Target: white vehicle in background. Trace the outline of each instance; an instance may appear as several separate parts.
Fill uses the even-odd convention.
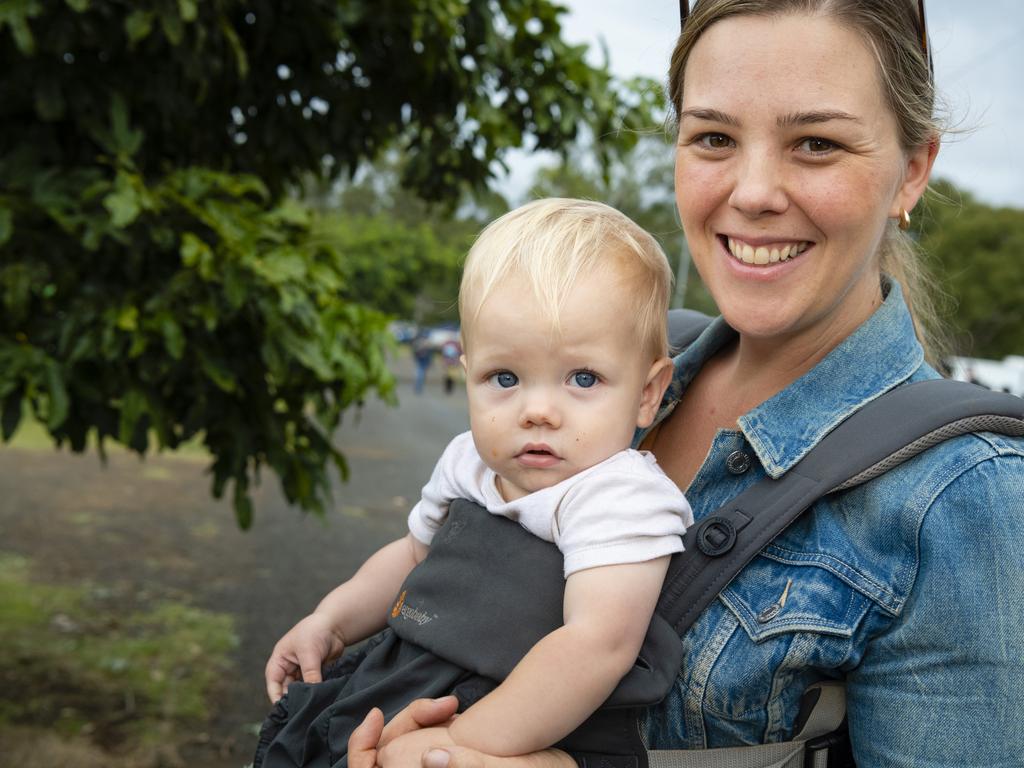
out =
[[[971,381],[992,390],[1009,392],[1018,396],[1024,397],[1024,356],[1010,355],[1001,361],[962,357],[953,357],[948,360],[952,378],[963,381]]]
[[[447,342],[460,342],[461,337],[459,327],[451,324],[447,324],[433,327],[428,330],[428,341],[435,349],[441,349]]]

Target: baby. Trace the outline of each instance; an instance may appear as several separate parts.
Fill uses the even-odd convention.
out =
[[[682,549],[681,536],[693,513],[678,488],[662,473],[651,454],[629,449],[636,429],[650,427],[672,374],[665,329],[672,270],[655,240],[624,215],[602,203],[547,198],[530,203],[496,220],[483,231],[467,257],[459,298],[471,431],[458,436],[447,446],[409,519],[409,535],[382,548],[278,642],[266,667],[268,694],[275,701],[294,679],[319,680],[321,661],[339,656],[346,647],[383,629],[403,580],[425,556],[452,500],[464,497],[517,522],[535,535],[557,544],[565,559],[564,625],[538,642],[500,685],[444,728],[423,728],[392,741],[381,755],[386,762],[415,763],[429,747],[457,744],[495,755],[518,755],[551,746],[570,733],[605,701],[637,658],[661,588],[670,555]]]

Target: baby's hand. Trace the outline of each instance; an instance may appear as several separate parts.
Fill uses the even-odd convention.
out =
[[[432,748],[451,746],[455,745],[446,727],[423,728],[409,732],[392,740],[378,752],[378,764],[383,768],[420,768],[423,754]]]
[[[344,640],[338,631],[324,615],[314,613],[302,620],[280,639],[274,648],[265,668],[265,677],[267,692],[271,702],[276,702],[283,694],[290,683],[299,680],[311,683],[321,681],[321,667],[324,663],[341,655],[345,648]]]

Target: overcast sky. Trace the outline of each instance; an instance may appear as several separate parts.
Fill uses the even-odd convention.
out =
[[[939,92],[948,104],[952,123],[970,131],[960,136],[947,137],[937,160],[935,174],[951,179],[989,204],[1024,208],[1024,3],[1019,0],[927,0],[926,10]],[[600,55],[599,39],[606,41],[612,70],[622,77],[640,74],[663,80],[678,27],[678,5],[676,0],[560,0],[570,11],[562,17],[565,39],[590,44],[597,62]],[[535,163],[519,159],[509,183],[512,192],[520,195]],[[798,46],[794,47],[794,65],[799,65]]]

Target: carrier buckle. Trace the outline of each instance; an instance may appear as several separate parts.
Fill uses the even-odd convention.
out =
[[[849,735],[844,723],[843,727],[838,730],[804,742],[804,768],[856,768],[849,744]]]

